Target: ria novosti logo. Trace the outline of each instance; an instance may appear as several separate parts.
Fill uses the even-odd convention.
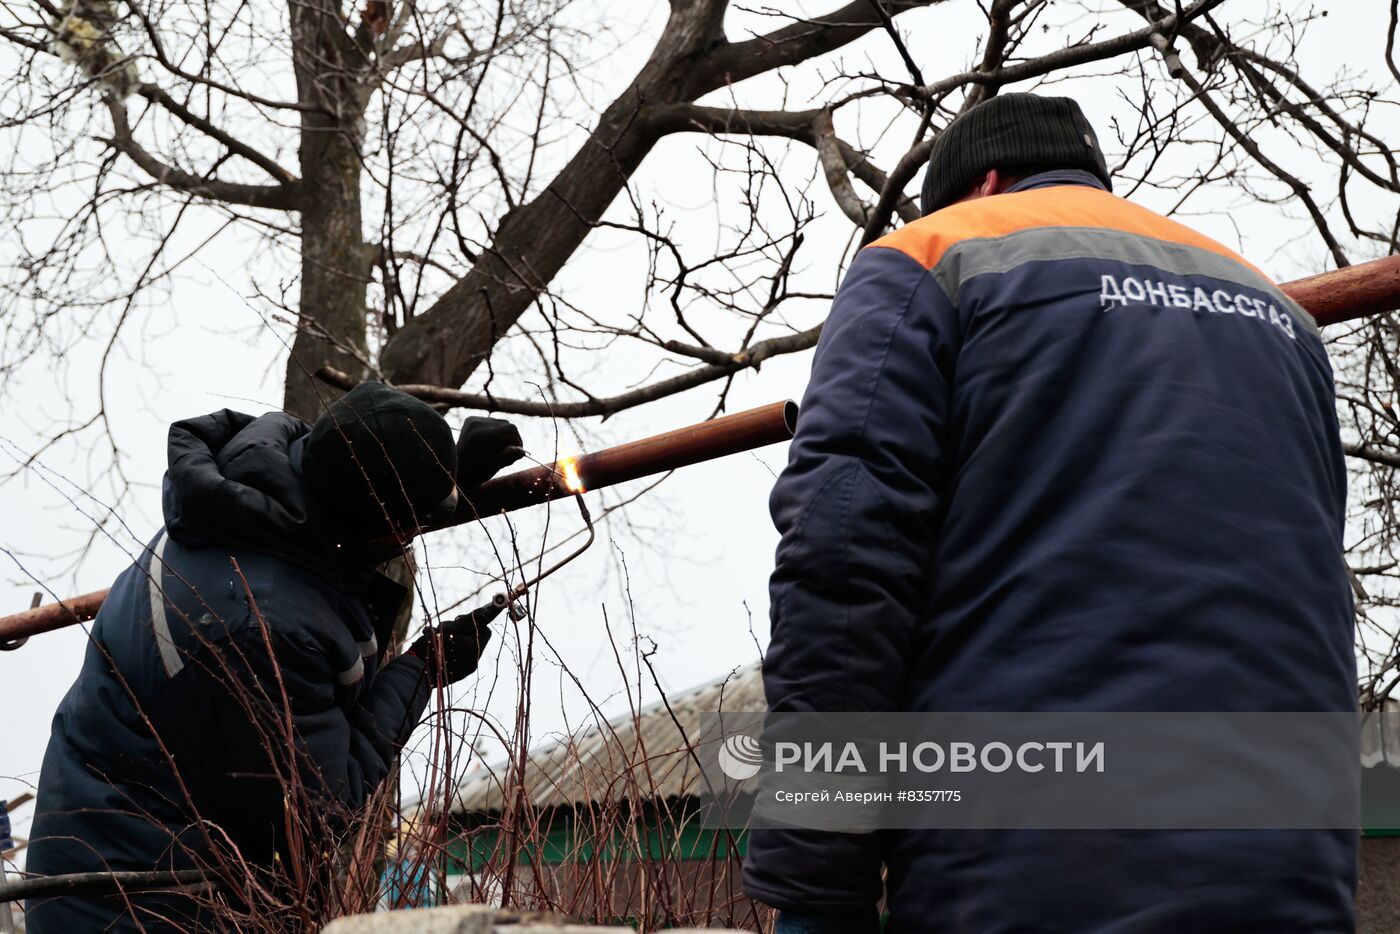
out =
[[[763,763],[762,748],[758,740],[746,734],[736,733],[725,738],[717,752],[718,763],[722,772],[731,779],[742,781],[752,778],[760,772]]]

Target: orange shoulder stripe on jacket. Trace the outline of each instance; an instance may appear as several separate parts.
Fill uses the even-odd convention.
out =
[[[1225,246],[1181,224],[1099,189],[1078,185],[1064,185],[999,195],[955,204],[905,226],[869,245],[897,249],[931,270],[953,246],[965,240],[995,238],[1025,230],[1044,227],[1078,227],[1113,230],[1203,249],[1234,260],[1263,275],[1262,271]]]

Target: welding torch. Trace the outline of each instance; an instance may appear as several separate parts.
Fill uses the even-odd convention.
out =
[[[492,597],[492,605],[501,608],[505,608],[512,620],[518,621],[524,618],[526,614],[517,601],[542,581],[583,554],[593,543],[596,537],[596,531],[581,489],[576,492],[574,497],[586,527],[587,535],[583,544],[568,555],[532,577]]]

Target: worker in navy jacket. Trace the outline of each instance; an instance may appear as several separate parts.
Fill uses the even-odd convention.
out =
[[[1009,93],[975,107],[947,128],[931,150],[922,217],[861,251],[846,274],[821,337],[789,460],[770,501],[781,539],[771,583],[772,640],[763,666],[770,711],[1348,711],[1356,708],[1352,597],[1342,556],[1346,478],[1328,359],[1313,319],[1247,260],[1189,228],[1114,196],[1095,134],[1074,101]],[[743,872],[748,894],[779,909],[781,934],[857,934],[877,930],[877,904],[886,897],[889,932],[1336,932],[1352,930],[1357,834],[1326,831],[901,831],[860,835],[779,829],[753,832]]]
[[[117,580],[94,623],[82,671],[57,711],[41,774],[26,870],[33,874],[194,869],[215,870],[213,895],[63,896],[30,902],[26,916],[29,934],[84,931],[241,930],[241,912],[268,911],[280,900],[290,929],[313,929],[337,836],[392,769],[399,750],[421,718],[432,690],[474,672],[494,610],[476,611],[428,632],[405,653],[382,665],[406,591],[376,571],[422,528],[437,524],[459,507],[460,493],[522,454],[516,429],[495,419],[470,419],[455,445],[448,423],[429,405],[372,381],[332,404],[312,428],[282,412],[255,417],[226,410],[171,425],[163,499],[165,525]]]

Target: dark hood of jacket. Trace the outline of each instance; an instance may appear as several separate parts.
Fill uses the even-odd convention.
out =
[[[224,544],[275,552],[289,551],[324,555],[330,546],[322,524],[313,518],[313,508],[292,456],[292,445],[310,430],[300,419],[281,413],[254,416],[226,410],[173,423],[168,435],[168,469],[163,488],[163,509],[167,528],[175,539],[189,545]]]
[[[395,547],[369,544],[338,546],[327,508],[322,507],[303,481],[300,469],[301,443],[310,430],[302,420],[281,412],[256,416],[225,410],[171,424],[168,439],[168,468],[163,487],[163,511],[167,528],[174,539],[189,546],[218,545],[246,548],[325,568],[333,568],[357,576],[399,553]]]

